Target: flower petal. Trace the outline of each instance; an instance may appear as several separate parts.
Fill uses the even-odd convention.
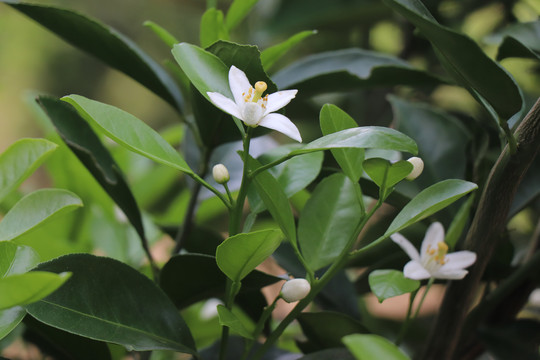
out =
[[[266,106],[267,108],[267,113],[275,112],[288,104],[295,97],[298,90],[286,90],[284,91],[279,91],[268,95],[268,98]]]
[[[468,272],[467,270],[459,269],[454,269],[447,271],[443,271],[443,270],[442,266],[440,269],[434,272],[433,277],[440,279],[457,280],[462,279],[466,276]]]
[[[403,271],[405,277],[410,279],[417,280],[421,280],[429,278],[433,276],[418,262],[413,260],[407,263],[404,268]]]
[[[219,93],[215,92],[207,92],[207,94],[214,105],[227,113],[236,117],[242,120],[242,116],[240,110],[234,101]]]
[[[244,103],[244,97],[242,94],[247,92],[251,86],[250,82],[244,72],[232,65],[229,71],[229,83],[230,89],[234,97],[234,99],[237,105],[240,106]]]
[[[428,228],[425,236],[421,246],[421,250],[420,254],[422,258],[427,255],[427,248],[438,249],[438,243],[444,241],[444,234],[445,236],[444,228],[440,222],[434,222]]]
[[[295,140],[299,142],[302,142],[301,136],[298,129],[288,118],[280,114],[275,113],[266,115],[262,118],[258,125],[261,126],[278,131]]]
[[[454,270],[467,268],[473,264],[476,260],[476,253],[469,251],[459,251],[446,255],[445,259],[446,263],[440,268],[440,271]]]
[[[412,243],[405,238],[405,237],[398,233],[396,233],[391,235],[391,239],[403,249],[411,259],[420,262],[420,256],[417,250]]]

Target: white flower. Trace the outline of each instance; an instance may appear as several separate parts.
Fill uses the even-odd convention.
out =
[[[219,184],[223,184],[227,183],[230,179],[230,175],[227,168],[222,164],[218,164],[213,167],[213,168],[212,172],[214,180]]]
[[[301,278],[289,280],[282,286],[281,292],[281,296],[285,301],[289,303],[294,302],[301,300],[307,296],[311,289],[309,282],[305,279]]]
[[[411,181],[417,178],[422,172],[424,168],[424,163],[422,159],[418,157],[412,157],[407,160],[407,161],[411,163],[413,165],[413,169],[410,174],[406,177],[406,179]]]
[[[291,90],[279,91],[262,97],[262,95],[267,88],[267,84],[261,81],[257,82],[253,88],[244,72],[232,65],[229,72],[229,84],[234,100],[216,92],[208,92],[207,94],[214,105],[231,115],[243,121],[247,126],[254,127],[261,126],[278,131],[297,141],[302,142],[301,136],[296,126],[285,116],[274,112],[285,106],[295,97],[297,90]]]
[[[391,235],[392,240],[400,246],[408,255],[412,259],[405,266],[403,270],[405,277],[412,279],[419,280],[431,278],[446,279],[463,279],[468,272],[465,268],[471,266],[476,260],[476,253],[469,251],[460,251],[448,254],[448,246],[444,241],[444,229],[441,223],[435,221],[428,229],[421,246],[421,253],[419,254],[415,247],[404,237],[398,233]]]

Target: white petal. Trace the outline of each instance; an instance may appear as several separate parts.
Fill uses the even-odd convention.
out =
[[[447,271],[443,271],[443,270],[442,266],[440,269],[436,271],[432,276],[439,279],[443,279],[456,280],[462,279],[467,275],[468,271],[467,270],[459,269],[454,269]]]
[[[412,260],[407,263],[404,268],[403,271],[405,277],[410,279],[417,280],[421,280],[430,278],[432,276],[421,264],[416,261]]]
[[[299,142],[302,142],[301,136],[297,127],[286,117],[280,114],[274,113],[273,114],[269,114],[263,117],[259,124],[261,126],[278,131],[295,140]]]
[[[430,225],[427,231],[421,246],[421,257],[427,256],[427,249],[429,248],[437,250],[438,248],[438,243],[444,241],[444,229],[441,223],[435,222]]]
[[[279,91],[268,95],[268,98],[266,106],[267,108],[267,113],[275,112],[288,104],[295,96],[298,90],[286,90],[284,91]]]
[[[214,105],[227,113],[236,117],[242,120],[242,116],[238,107],[234,101],[219,93],[215,92],[208,92],[207,94]]]
[[[243,104],[244,98],[242,94],[247,92],[251,86],[247,77],[244,72],[237,68],[233,65],[230,69],[229,74],[229,83],[230,89],[234,97],[234,99],[237,105]]]
[[[466,268],[472,265],[476,260],[476,253],[469,251],[459,251],[446,255],[445,259],[446,263],[439,269],[442,271],[462,269]]]
[[[398,233],[396,233],[391,235],[391,239],[403,249],[411,259],[420,262],[420,256],[417,250],[412,243],[405,238],[405,237]]]

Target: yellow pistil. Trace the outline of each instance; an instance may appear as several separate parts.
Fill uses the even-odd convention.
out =
[[[252,102],[258,102],[258,101],[262,96],[262,95],[267,88],[267,84],[266,83],[262,81],[258,81],[255,85],[255,94],[253,95]]]
[[[437,245],[438,249],[437,254],[435,257],[435,261],[442,265],[446,264],[445,257],[448,251],[448,245],[445,243],[441,241],[440,243],[439,241]]]

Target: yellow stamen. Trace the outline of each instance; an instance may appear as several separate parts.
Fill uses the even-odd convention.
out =
[[[257,102],[262,96],[262,95],[267,88],[267,84],[265,82],[261,81],[260,81],[255,84],[255,94],[253,95],[252,102]]]
[[[442,242],[438,242],[437,245],[438,249],[437,254],[435,257],[435,259],[439,264],[443,265],[446,263],[445,258],[446,255],[448,251],[448,246],[446,243]]]

